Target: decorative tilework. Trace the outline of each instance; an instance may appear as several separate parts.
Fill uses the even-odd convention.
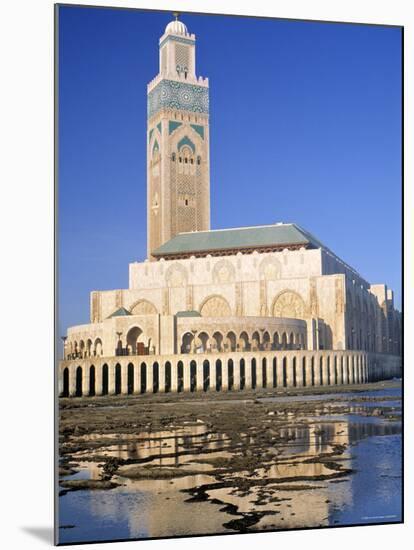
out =
[[[186,136],[185,136],[178,142],[177,147],[179,151],[184,145],[188,145],[192,150],[194,154],[195,152],[195,146],[191,140]]]
[[[204,138],[204,127],[200,125],[191,124],[191,127],[200,135],[203,140]]]
[[[148,95],[147,108],[148,106],[148,119],[155,114],[162,108],[168,108],[178,110],[203,113],[209,113],[209,97],[208,88],[196,85],[171,80],[163,79],[158,84]]]
[[[182,125],[182,123],[181,122],[173,121],[169,121],[169,134],[173,133],[176,129]]]
[[[168,35],[159,45],[160,48],[169,40],[176,42],[178,42],[184,44],[194,45],[195,43],[195,39],[174,36]]]

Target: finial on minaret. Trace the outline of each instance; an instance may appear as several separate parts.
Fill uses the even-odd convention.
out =
[[[173,16],[174,16],[176,21],[178,21],[179,15],[180,17],[180,12],[173,12]]]

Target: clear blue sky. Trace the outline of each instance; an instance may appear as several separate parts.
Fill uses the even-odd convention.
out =
[[[210,79],[211,227],[219,228],[293,221],[306,228],[371,282],[384,282],[396,291],[397,306],[401,301],[401,30],[397,28],[204,15],[182,15],[182,20],[197,37],[197,73]],[[59,245],[60,335],[65,333],[67,326],[89,322],[89,294],[91,290],[128,288],[128,264],[146,257],[146,84],[158,73],[158,40],[172,16],[168,13],[126,10],[61,7],[59,25]]]

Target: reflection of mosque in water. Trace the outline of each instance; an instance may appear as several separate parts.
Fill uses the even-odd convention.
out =
[[[209,473],[210,465],[196,462],[207,457],[231,457],[227,435],[210,432],[204,424],[198,424],[170,431],[154,432],[142,432],[137,436],[122,436],[126,442],[95,450],[97,455],[105,454],[123,459],[136,459],[158,467],[178,467],[189,470],[189,476],[172,479],[156,480],[133,480],[119,477],[124,485],[106,494],[103,499],[102,493],[88,492],[88,503],[92,515],[113,521],[128,519],[130,537],[158,536],[220,532],[227,530],[221,526],[235,517],[219,512],[220,506],[212,503],[194,502],[190,505],[185,502],[189,495],[180,491],[218,481]],[[276,463],[269,467],[264,464],[253,472],[241,472],[223,475],[224,479],[232,479],[238,474],[247,479],[272,479],[266,487],[253,486],[249,495],[242,495],[234,490],[234,486],[208,490],[209,498],[236,505],[240,513],[268,511],[276,511],[275,515],[265,515],[254,528],[261,529],[328,525],[331,511],[352,504],[353,488],[348,477],[337,480],[320,479],[321,476],[331,476],[336,472],[317,459],[320,454],[332,452],[337,445],[347,445],[345,452],[332,459],[344,468],[351,467],[352,457],[349,445],[367,437],[399,433],[400,425],[372,422],[351,422],[345,420],[330,422],[323,421],[297,427],[287,426],[277,431],[280,438],[274,449]],[[85,462],[85,466],[91,478],[98,478],[102,470],[95,463]],[[262,492],[270,489],[277,502],[255,503]],[[91,441],[102,436],[83,436]],[[205,472],[195,475],[191,474],[192,469]]]

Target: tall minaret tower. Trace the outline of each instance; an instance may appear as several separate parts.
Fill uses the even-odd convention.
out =
[[[153,251],[178,233],[205,230],[210,229],[209,141],[209,96],[208,79],[196,76],[195,35],[189,34],[186,27],[178,18],[178,14],[174,14],[176,19],[168,24],[163,35],[159,41],[159,73],[148,85],[147,158],[147,238],[148,258],[153,259],[151,255]]]

